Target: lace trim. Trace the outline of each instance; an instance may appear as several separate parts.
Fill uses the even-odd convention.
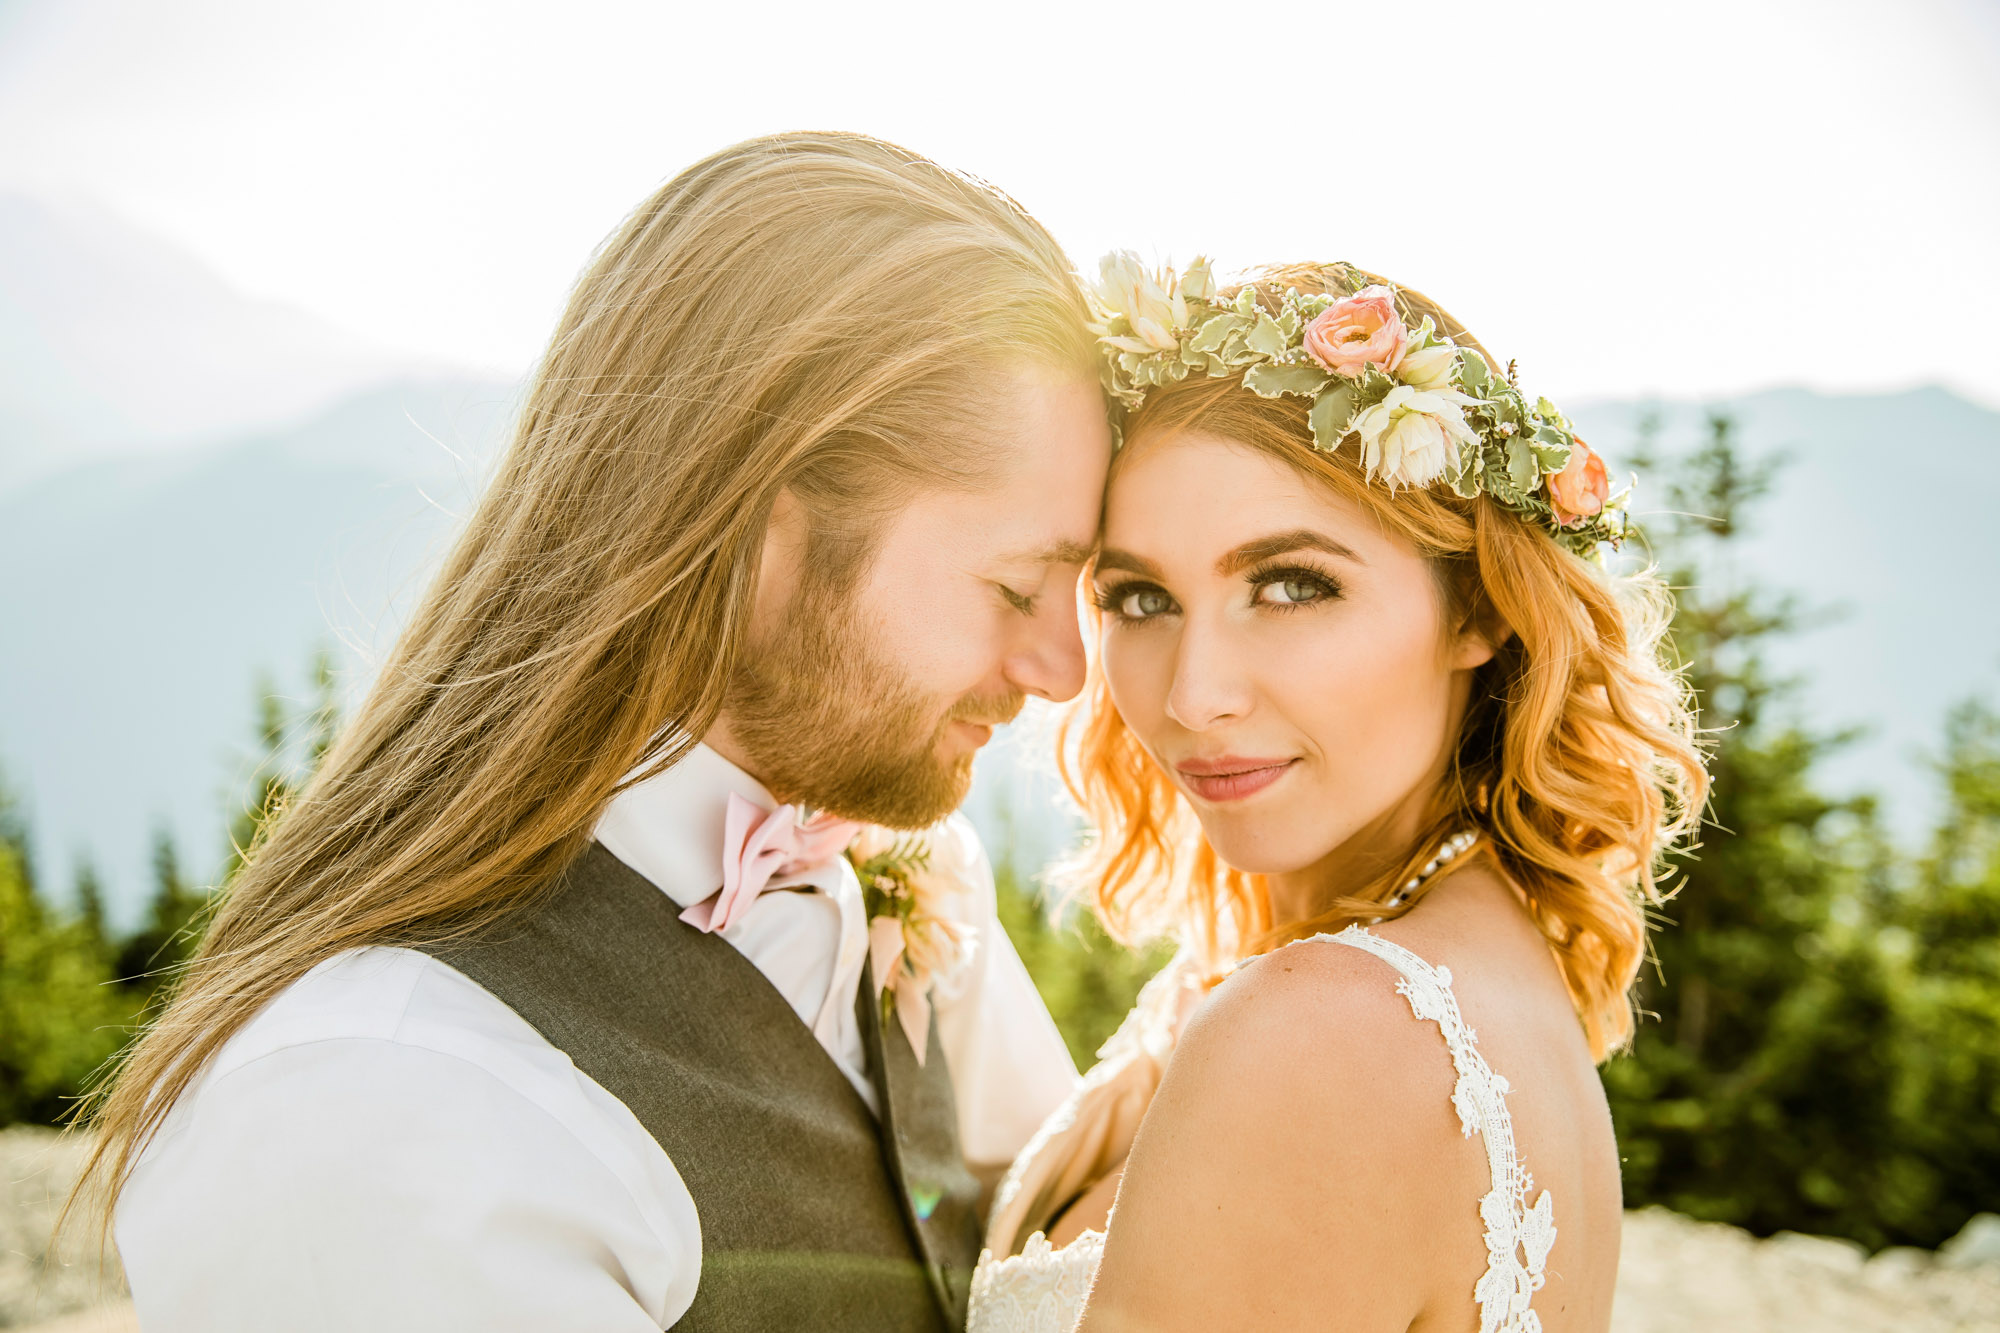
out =
[[[1335,934],[1320,934],[1310,939],[1347,945],[1374,955],[1402,974],[1397,986],[1417,1018],[1436,1023],[1445,1041],[1457,1075],[1452,1097],[1465,1136],[1482,1135],[1493,1186],[1479,1204],[1488,1255],[1487,1273],[1474,1285],[1482,1333],[1541,1333],[1541,1320],[1530,1307],[1533,1293],[1544,1285],[1546,1260],[1556,1236],[1550,1195],[1545,1189],[1530,1207],[1531,1177],[1516,1155],[1511,1117],[1504,1098],[1511,1085],[1489,1066],[1476,1047],[1476,1035],[1465,1022],[1453,994],[1449,969],[1431,965],[1407,949],[1355,925]]]
[[[1356,925],[1337,934],[1313,936],[1311,940],[1345,944],[1376,956],[1401,974],[1396,987],[1418,1019],[1437,1023],[1457,1072],[1452,1098],[1464,1135],[1481,1134],[1493,1185],[1479,1205],[1488,1257],[1488,1268],[1474,1288],[1482,1333],[1541,1333],[1541,1321],[1531,1307],[1532,1295],[1544,1285],[1546,1260],[1556,1237],[1550,1193],[1544,1191],[1528,1206],[1532,1180],[1516,1154],[1511,1117],[1504,1099],[1510,1084],[1485,1062],[1451,992],[1451,973]],[[972,1280],[968,1333],[1071,1333],[1082,1312],[1102,1256],[1105,1232],[1091,1229],[1058,1250],[1037,1230],[1016,1256],[996,1258],[990,1250],[982,1253]]]
[[[1059,1248],[1052,1247],[1044,1232],[1035,1231],[1019,1254],[996,1260],[990,1250],[982,1252],[972,1280],[967,1333],[1072,1333],[1080,1318],[1102,1256],[1106,1233],[1089,1229]]]

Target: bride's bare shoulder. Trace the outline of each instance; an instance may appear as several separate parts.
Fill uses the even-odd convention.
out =
[[[1449,1130],[1450,1057],[1432,1031],[1414,1020],[1408,1004],[1397,991],[1397,972],[1379,959],[1347,945],[1324,939],[1300,942],[1253,959],[1221,984],[1191,1020],[1169,1071],[1188,1083],[1221,1079],[1212,1090],[1185,1089],[1191,1097],[1226,1096],[1223,1089],[1266,1107],[1333,1115],[1358,1131],[1381,1120],[1404,1126],[1399,1136],[1407,1146],[1411,1111],[1438,1102],[1438,1124]]]
[[[1335,1289],[1351,1295],[1346,1327],[1401,1329],[1438,1297],[1442,1262],[1453,1276],[1478,1258],[1478,1236],[1468,1229],[1466,1253],[1440,1235],[1440,1209],[1479,1197],[1479,1156],[1464,1143],[1451,1107],[1452,1071],[1448,1052],[1397,992],[1395,969],[1359,950],[1330,942],[1307,942],[1276,951],[1247,964],[1213,993],[1191,1019],[1135,1142],[1114,1212],[1095,1304],[1125,1320],[1101,1327],[1191,1328],[1227,1326],[1226,1311],[1259,1308],[1274,1326],[1311,1316],[1310,1302]],[[1288,1293],[1314,1293],[1299,1310],[1281,1310]]]
[[[1475,1227],[1465,1227],[1464,1243],[1441,1219],[1461,1216],[1481,1192],[1478,1151],[1464,1142],[1452,1109],[1452,1063],[1433,1026],[1418,1023],[1396,990],[1396,970],[1356,949],[1324,941],[1291,946],[1252,961],[1214,991],[1190,1020],[1128,1158],[1086,1329],[1205,1329],[1233,1326],[1245,1309],[1256,1309],[1266,1327],[1303,1327],[1324,1316],[1324,1292],[1344,1292],[1343,1328],[1404,1330],[1429,1306],[1459,1291],[1482,1254]]]

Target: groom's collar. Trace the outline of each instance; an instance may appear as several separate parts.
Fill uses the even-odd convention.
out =
[[[594,838],[622,862],[664,890],[679,906],[689,907],[721,887],[727,801],[732,792],[768,811],[779,804],[762,784],[710,747],[697,743],[672,766],[614,796],[594,830]]]

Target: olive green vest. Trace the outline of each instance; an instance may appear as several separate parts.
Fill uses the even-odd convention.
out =
[[[594,1080],[625,1104],[664,1149],[696,1202],[703,1248],[698,1296],[675,1330],[757,1333],[796,1329],[936,1332],[963,1329],[971,1271],[978,1251],[977,1186],[959,1154],[953,1093],[934,1024],[921,1066],[897,1022],[884,1022],[868,978],[856,997],[880,1121],[782,996],[732,945],[682,923],[672,898],[594,843],[566,871],[546,904],[431,951],[509,1005]]]

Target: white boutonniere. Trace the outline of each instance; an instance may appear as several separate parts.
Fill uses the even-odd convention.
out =
[[[936,865],[932,834],[899,832],[868,825],[852,842],[846,852],[861,884],[869,922],[869,950],[873,975],[885,1019],[894,1012],[920,1065],[926,1062],[931,1011],[930,992],[937,979],[955,971],[968,959],[977,939],[976,929],[955,912],[965,895],[965,887]]]

